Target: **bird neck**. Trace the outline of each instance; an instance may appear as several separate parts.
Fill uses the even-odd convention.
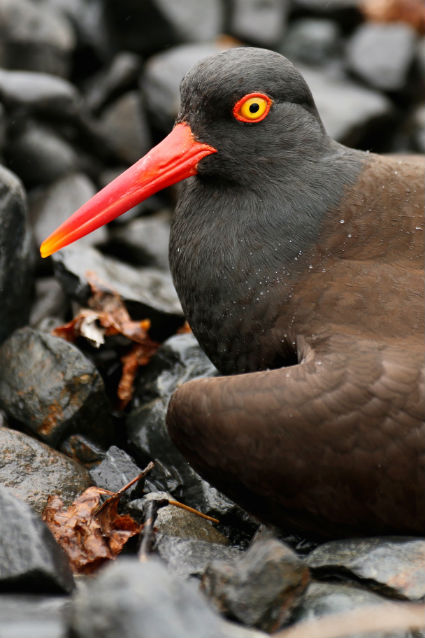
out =
[[[186,316],[201,344],[218,367],[226,371],[227,341],[244,340],[243,325],[247,316],[264,317],[264,323],[272,324],[274,318],[267,308],[272,306],[276,287],[279,287],[279,297],[282,303],[291,297],[291,289],[305,266],[305,256],[319,236],[322,219],[326,212],[338,205],[347,187],[352,185],[361,169],[362,155],[334,143],[318,162],[304,159],[302,163],[283,166],[279,175],[269,166],[268,179],[257,179],[247,188],[225,180],[218,183],[213,179],[193,177],[184,184],[172,227],[170,241],[170,264],[175,284]],[[245,363],[238,366],[244,369],[258,366],[258,362]],[[259,329],[267,332],[270,326],[264,325]],[[216,349],[226,349],[221,355],[217,355]]]

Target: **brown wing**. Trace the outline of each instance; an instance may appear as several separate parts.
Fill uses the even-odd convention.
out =
[[[290,525],[325,535],[340,533],[423,533],[425,529],[425,447],[423,350],[406,343],[396,347],[380,346],[371,341],[354,341],[345,336],[335,336],[306,353],[302,363],[292,367],[226,377],[197,380],[184,385],[174,395],[169,406],[168,427],[173,440],[194,467],[208,480],[261,519],[280,525]]]

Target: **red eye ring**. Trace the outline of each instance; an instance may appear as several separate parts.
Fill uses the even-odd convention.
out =
[[[273,102],[270,97],[262,93],[255,92],[247,94],[240,99],[233,107],[233,116],[238,120],[242,122],[255,123],[262,121],[267,117]],[[256,109],[254,112],[252,109],[255,104]]]

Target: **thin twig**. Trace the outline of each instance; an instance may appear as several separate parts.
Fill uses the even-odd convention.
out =
[[[178,501],[174,500],[168,500],[169,505],[171,505],[175,506],[192,513],[202,518],[214,523],[218,524],[219,520],[203,513],[197,510]]]

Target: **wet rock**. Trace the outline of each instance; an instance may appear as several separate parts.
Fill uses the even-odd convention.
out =
[[[102,380],[95,366],[73,345],[59,338],[28,328],[22,328],[14,333],[0,348],[0,404],[9,416],[30,429],[45,441],[52,445],[57,445],[64,439],[75,431],[86,434],[90,438],[105,443],[111,437],[111,426],[107,400]]]
[[[375,134],[376,130],[388,123],[392,116],[392,106],[388,99],[380,93],[362,87],[342,77],[324,73],[311,68],[299,67],[312,92],[319,112],[329,135],[338,141],[351,146],[355,146],[361,144],[372,130]]]
[[[107,108],[102,114],[100,121],[100,126],[105,138],[119,159],[127,164],[131,164],[135,162],[151,148],[151,141],[150,134],[143,110],[140,97],[136,91],[131,91],[122,96]]]
[[[246,537],[250,538],[256,527],[251,518],[242,509],[200,477],[175,447],[169,436],[165,421],[169,399],[176,388],[188,380],[204,376],[213,376],[218,372],[203,352],[192,334],[184,334],[172,337],[165,342],[147,367],[141,372],[135,391],[132,409],[127,418],[127,433],[130,444],[135,454],[144,460],[153,459],[169,472],[170,476],[166,477],[163,471],[159,476],[155,474],[156,469],[148,476],[147,485],[151,480],[153,489],[170,491],[174,497],[188,505],[219,519],[226,534],[236,544],[245,543]]]
[[[422,153],[425,153],[425,105],[421,106],[415,111],[413,119],[413,131],[412,135],[413,139],[413,143],[416,150]]]
[[[87,106],[93,111],[97,111],[114,98],[128,89],[133,88],[137,83],[138,77],[140,72],[141,60],[140,56],[130,52],[122,51],[115,56],[107,69],[90,78],[88,86],[86,90],[85,98]]]
[[[309,555],[307,562],[317,576],[346,576],[363,581],[365,585],[385,595],[400,598],[417,601],[425,597],[425,540],[421,539],[397,537],[360,539],[334,541],[321,545]]]
[[[4,340],[15,328],[25,323],[28,317],[30,307],[33,278],[33,248],[32,239],[27,218],[25,197],[20,181],[9,171],[0,165],[0,253],[1,257],[0,266],[0,342]]]
[[[294,11],[300,11],[302,14],[322,16],[332,19],[339,23],[347,29],[352,28],[362,20],[362,16],[360,12],[360,8],[362,4],[362,0],[326,0],[326,3],[322,0],[292,0],[292,7]]]
[[[308,568],[291,549],[276,539],[258,540],[237,560],[232,563],[214,562],[208,565],[202,577],[202,589],[220,612],[229,618],[250,626],[254,626],[268,632],[276,631],[289,618],[292,611],[299,601],[310,580]]]
[[[67,598],[60,596],[50,596],[14,594],[0,594],[0,622],[2,638],[66,638],[65,615],[66,610],[69,605]]]
[[[109,287],[120,295],[126,303],[132,318],[150,318],[152,322],[151,336],[155,334],[154,330],[161,331],[175,332],[182,322],[182,310],[169,274],[154,268],[137,268],[131,267],[111,258],[103,256],[100,252],[86,246],[77,245],[68,247],[53,256],[55,274],[61,282],[67,294],[84,304],[90,293],[90,289],[87,279],[87,273],[94,273],[100,283],[104,286]]]
[[[156,636],[163,638],[248,638],[265,638],[264,633],[245,629],[224,621],[212,611],[203,597],[191,583],[186,583],[169,573],[159,561],[152,559],[143,563],[129,559],[122,559],[107,567],[91,582],[74,596],[70,617],[70,625],[76,638],[91,638],[98,635],[104,638],[116,638],[116,636],[130,636],[134,638],[149,638]]]
[[[156,539],[155,548],[160,557],[167,565],[170,571],[184,578],[195,577],[200,577],[203,573],[209,563],[213,561],[232,561],[241,556],[241,551],[233,547],[227,547],[221,543],[215,543],[199,540],[187,539],[166,535],[158,534]]]
[[[155,522],[155,528],[159,534],[166,536],[176,537],[185,539],[198,540],[211,543],[216,543],[228,546],[229,540],[215,528],[213,524],[193,513],[186,511],[175,506],[170,505],[159,509]]]
[[[40,3],[34,3],[27,0],[0,0],[0,32],[1,36],[0,59],[0,65],[6,68],[44,72],[64,76],[68,75],[71,54],[75,44],[73,32],[67,20],[51,8],[49,10]]]
[[[341,54],[342,43],[340,30],[334,21],[323,19],[305,18],[294,22],[285,37],[281,49],[282,53],[292,61],[298,61],[307,65],[320,66],[334,59]]]
[[[222,50],[218,45],[212,43],[208,44],[198,44],[178,46],[150,57],[145,66],[142,82],[142,94],[151,117],[156,126],[166,132],[171,129],[178,112],[180,100],[179,88],[181,80],[187,71],[203,58],[216,53]]]
[[[31,186],[50,183],[67,173],[78,171],[80,163],[77,153],[68,142],[46,126],[36,122],[28,122],[24,128],[15,132],[7,149],[6,157],[9,167],[23,180],[26,185]]]
[[[110,251],[122,260],[135,265],[152,266],[168,271],[168,249],[170,230],[170,214],[166,210],[148,217],[139,218],[122,225],[114,227],[110,232],[108,245]]]
[[[7,488],[0,486],[0,510],[2,514],[0,521],[0,536],[2,541],[0,545],[0,590],[26,592],[31,593],[70,592],[73,588],[73,577],[65,554],[56,542],[48,528],[26,503],[17,498]]]
[[[98,191],[92,181],[84,173],[71,173],[59,178],[45,188],[41,189],[30,198],[30,217],[37,246],[76,210],[92,197]],[[106,240],[107,232],[106,227],[102,227],[79,240],[82,244],[90,245],[102,243]]]
[[[107,22],[112,39],[117,48],[144,54],[178,43],[196,41],[202,42],[212,39],[222,31],[222,24],[223,16],[222,5],[219,0],[210,0],[206,3],[200,3],[196,0],[180,0],[179,4],[171,0],[146,0],[142,3],[132,0],[121,0],[120,4],[113,0],[104,1]]]
[[[216,369],[202,351],[193,335],[186,334],[172,337],[166,341],[147,367],[142,372],[135,390],[135,397],[133,401],[133,408],[127,419],[127,433],[131,444],[139,454],[160,461],[170,472],[180,489],[178,493],[186,504],[212,515],[211,507],[226,508],[231,507],[230,503],[226,506],[227,500],[215,491],[212,500],[208,497],[209,487],[190,466],[171,441],[166,427],[165,420],[169,400],[176,387],[193,378],[216,375]]]
[[[286,0],[233,0],[232,7],[232,15],[230,25],[230,33],[238,38],[242,41],[247,43],[268,48],[274,48],[281,39],[285,28],[287,15],[289,4]]]
[[[363,25],[356,31],[349,44],[347,57],[349,68],[359,77],[374,88],[385,91],[400,91],[406,86],[408,72],[412,64],[415,53],[416,34],[412,27],[402,23],[392,24],[381,24],[369,23]]]
[[[39,441],[23,433],[4,427],[0,427],[0,484],[10,489],[13,494],[30,505],[37,512],[41,514],[51,494],[58,494],[66,506],[70,505],[77,496],[92,484],[87,470],[79,464]]]
[[[113,444],[107,451],[104,458],[100,464],[90,470],[90,474],[93,484],[111,491],[117,492],[134,478],[141,473],[142,470],[126,452]],[[140,481],[125,492],[121,497],[121,501],[129,500],[137,498],[143,492],[143,481]]]
[[[309,620],[314,620],[328,615],[368,606],[375,605],[387,605],[388,599],[354,585],[339,583],[312,582],[308,587],[302,600],[301,604],[292,616],[293,623]],[[401,635],[399,631],[376,635],[372,638],[413,638],[410,633]],[[347,636],[343,638],[362,638],[358,633]]]
[[[75,115],[78,111],[78,94],[73,85],[61,78],[44,73],[20,71],[9,71],[0,69],[0,98],[9,108],[24,107],[31,113],[68,117]]]

